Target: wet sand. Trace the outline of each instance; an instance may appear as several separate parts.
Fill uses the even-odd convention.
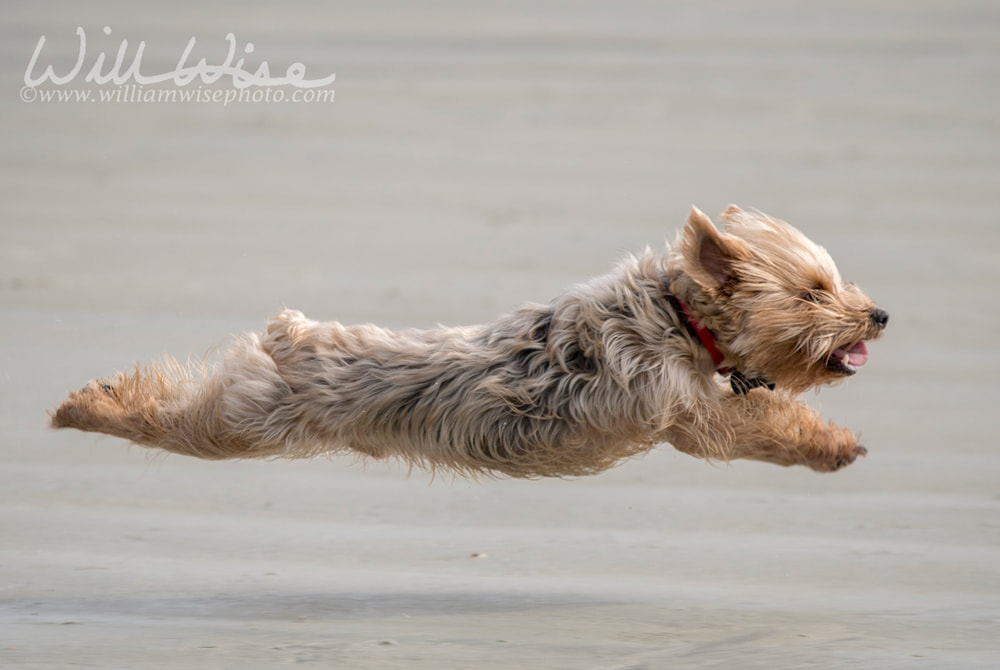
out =
[[[296,663],[349,668],[995,667],[1000,655],[1000,472],[994,379],[1000,373],[997,190],[1000,175],[999,10],[985,2],[892,4],[708,3],[670,8],[644,3],[509,3],[374,9],[362,2],[296,10],[234,3],[225,9],[22,3],[5,11],[0,138],[0,339],[0,663],[5,667],[272,667]],[[888,333],[856,379],[809,398],[827,416],[862,433],[870,457],[833,476],[746,462],[711,466],[664,447],[601,476],[575,480],[469,482],[337,457],[304,462],[208,462],[155,455],[116,439],[47,430],[45,411],[86,380],[167,354],[198,356],[288,305],[316,318],[404,327],[482,322],[527,301],[546,301],[574,283],[605,271],[624,253],[671,238],[693,203],[713,215],[732,202],[786,218],[830,250],[845,277],[860,284],[893,314]],[[334,104],[25,104],[16,97],[38,36],[47,35],[50,62],[71,63],[80,24],[96,49],[146,39],[149,70],[167,70],[191,36],[219,52],[229,31],[277,69],[301,60],[312,77],[337,72]]]

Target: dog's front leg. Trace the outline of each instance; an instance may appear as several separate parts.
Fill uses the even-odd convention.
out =
[[[682,414],[664,433],[665,439],[683,452],[708,458],[761,460],[781,465],[805,465],[817,471],[829,472],[842,468],[868,452],[851,431],[825,421],[810,407],[788,395],[757,388],[745,395],[726,393],[712,411],[690,411]]]

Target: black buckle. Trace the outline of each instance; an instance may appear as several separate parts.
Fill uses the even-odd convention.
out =
[[[733,371],[729,377],[731,387],[736,395],[744,395],[754,388],[764,387],[771,391],[775,390],[775,384],[763,377],[753,377],[749,378],[738,371]]]

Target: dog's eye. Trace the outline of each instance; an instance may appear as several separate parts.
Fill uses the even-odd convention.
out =
[[[822,301],[824,294],[824,289],[818,286],[805,291],[801,295],[802,299],[808,302],[817,303]]]

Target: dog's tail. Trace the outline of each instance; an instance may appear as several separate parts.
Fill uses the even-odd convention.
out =
[[[260,421],[289,391],[270,356],[262,349],[259,335],[251,334],[239,338],[212,368],[204,364],[183,365],[171,359],[110,378],[94,381],[70,395],[50,416],[53,428],[70,428],[113,435],[141,445],[211,460],[295,455],[286,436]]]

